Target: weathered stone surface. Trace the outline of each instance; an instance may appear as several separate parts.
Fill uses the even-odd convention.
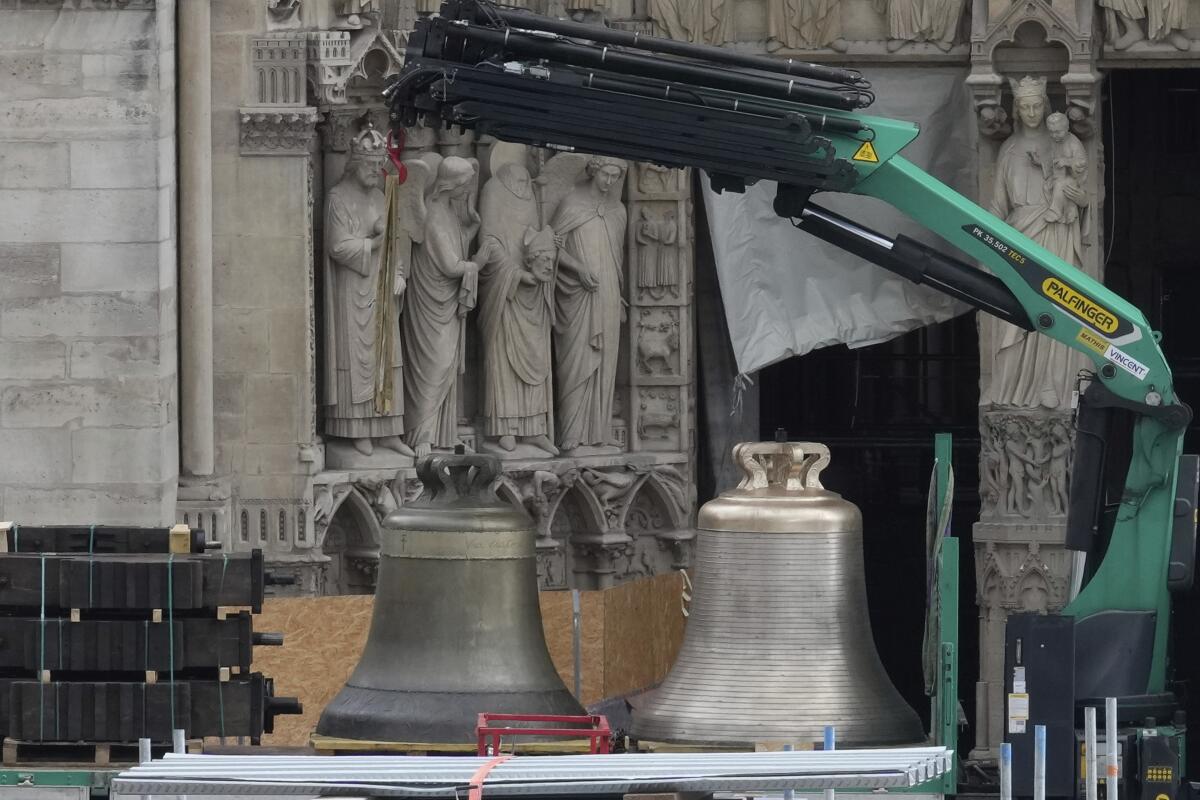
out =
[[[65,430],[45,429],[30,430],[0,430],[0,453],[6,454],[0,461],[0,483],[19,485],[43,485],[63,482],[68,479],[71,467],[69,432]],[[7,457],[14,453],[22,454],[20,458]]]
[[[62,246],[62,292],[154,292],[159,286],[159,245],[150,243],[123,244],[110,243],[106,244],[66,244]]]
[[[110,189],[102,190],[0,190],[0,240],[15,242],[157,242],[163,237],[159,228],[157,209],[159,199],[157,191],[142,189]]]
[[[96,379],[114,376],[137,377],[155,375],[159,370],[159,342],[153,337],[126,338],[92,341],[75,341],[71,346],[69,368],[72,379]]]
[[[159,110],[151,98],[140,96],[91,96],[76,98],[49,97],[36,99],[26,99],[0,103],[0,138],[38,140],[50,137],[59,140],[79,139],[122,138],[144,135],[155,126]]]
[[[9,428],[56,427],[71,424],[87,427],[99,426],[150,427],[165,424],[166,407],[160,398],[156,381],[141,379],[68,383],[54,385],[10,386],[0,393],[0,423]]]
[[[161,443],[163,432],[158,430],[119,429],[94,429],[74,431],[72,435],[73,464],[71,476],[72,482],[89,484],[102,483],[157,483],[164,479],[169,471],[164,463]]]
[[[60,252],[58,246],[50,244],[29,245],[0,243],[0,299],[41,297],[58,294],[59,290],[60,270]]]
[[[115,13],[65,10],[57,17],[53,26],[46,32],[44,41],[47,49],[57,51],[93,51],[100,48],[115,53],[137,50],[152,50],[156,48],[155,33],[155,12],[147,10],[126,9]]]
[[[258,32],[264,28],[266,16],[265,4],[248,3],[243,0],[213,0],[212,4],[211,19],[213,33],[246,32]]]
[[[160,525],[173,518],[175,501],[175,482],[171,481],[157,486],[125,486],[118,488],[8,488],[5,492],[5,512],[7,517],[28,524],[92,524],[100,520],[110,524],[143,525]]]
[[[0,52],[0,74],[5,75],[5,81],[0,84],[0,100],[12,100],[44,97],[48,93],[59,95],[64,93],[71,94],[77,92],[82,80],[81,57],[78,53],[55,52],[35,49]]]
[[[65,296],[9,302],[0,318],[0,337],[8,338],[49,336],[72,337],[149,336],[158,332],[156,295],[130,293],[125,295]]]
[[[301,470],[299,459],[299,448],[296,444],[286,445],[271,445],[260,444],[247,447],[244,457],[243,466],[244,475],[284,475],[293,474]]]
[[[304,237],[254,237],[246,236],[214,243],[214,303],[219,306],[223,305],[235,308],[268,308],[286,306],[303,307],[308,290],[307,259]]]
[[[82,61],[83,86],[88,92],[125,93],[136,93],[145,91],[156,87],[159,81],[158,70],[158,54],[145,51],[115,54],[84,54]]]
[[[67,144],[51,142],[7,142],[0,149],[0,188],[17,189],[46,188],[65,188],[69,181]]]
[[[0,378],[7,380],[37,380],[63,378],[66,373],[66,346],[63,342],[49,341],[29,341],[25,342],[0,342]]]
[[[309,373],[310,353],[307,335],[301,335],[309,330],[307,312],[302,309],[272,309],[269,315],[269,364],[271,373],[289,373],[303,375]]]
[[[258,310],[219,307],[214,310],[214,358],[218,369],[231,372],[268,372],[269,346],[268,340],[269,316]],[[300,338],[293,332],[293,338]]]
[[[154,187],[158,185],[157,165],[158,151],[157,142],[152,140],[139,140],[85,142],[77,141],[70,143],[70,174],[71,186],[77,188],[137,188]]]
[[[298,441],[300,399],[297,395],[296,377],[289,375],[248,375],[246,379],[246,422],[245,441],[255,443],[286,443]]]

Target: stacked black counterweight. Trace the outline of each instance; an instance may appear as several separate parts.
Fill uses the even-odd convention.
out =
[[[21,526],[8,523],[0,528],[0,649],[0,731],[7,743],[136,743],[141,737],[168,744],[178,728],[190,739],[209,737],[245,738],[257,743],[279,713],[300,713],[295,699],[274,697],[272,680],[250,670],[254,645],[282,645],[281,635],[253,632],[252,613],[260,612],[268,577],[260,550],[236,554],[216,553],[201,532],[177,525],[174,529],[91,526]]]
[[[874,134],[851,113],[874,102],[869,84],[857,70],[734,53],[728,50],[559,20],[494,4],[488,0],[447,0],[437,15],[420,20],[408,41],[405,68],[387,91],[394,129],[404,128],[422,120],[431,126],[457,125],[510,142],[653,162],[667,167],[701,167],[725,187],[735,189],[757,179],[839,192],[852,187],[858,174],[822,134],[832,132],[868,141]]]

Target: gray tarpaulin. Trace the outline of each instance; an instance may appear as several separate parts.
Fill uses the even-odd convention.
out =
[[[764,181],[742,193],[714,194],[706,180],[701,180],[716,266],[734,354],[740,373],[750,373],[788,357],[841,342],[855,348],[885,341],[921,326],[941,322],[966,311],[967,307],[923,286],[918,286],[795,229],[789,221],[776,216],[771,208],[776,185]],[[971,199],[977,195],[975,120],[965,83],[966,71],[956,68],[865,69],[878,99],[865,113],[919,123],[921,134],[901,155]],[[903,234],[953,253],[946,243],[891,207],[872,198],[840,194],[818,194],[814,201],[886,235]]]

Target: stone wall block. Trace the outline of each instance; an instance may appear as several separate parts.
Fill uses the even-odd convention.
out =
[[[66,188],[69,183],[68,147],[65,143],[45,142],[6,142],[0,149],[0,189]]]
[[[119,429],[76,430],[72,434],[72,448],[73,460],[71,478],[75,483],[158,483],[165,477],[161,449],[162,432],[157,430]]]
[[[90,142],[76,141],[70,143],[70,174],[71,186],[78,188],[145,188],[158,186],[158,152],[156,140],[142,140],[124,141],[96,141]]]
[[[301,400],[297,392],[296,377],[289,375],[249,375],[246,379],[246,441],[252,443],[294,443],[298,441]]]
[[[0,430],[0,452],[7,456],[0,458],[0,483],[19,485],[45,485],[66,482],[69,478],[71,467],[70,434],[67,430],[42,428],[26,430]],[[14,453],[22,454],[20,458],[6,457]]]
[[[307,298],[308,284],[307,274],[308,264],[304,237],[258,237],[247,236],[232,238],[227,251],[223,246],[214,250],[214,303],[236,308],[254,308],[303,307]],[[254,159],[261,161],[282,159]]]
[[[100,95],[75,98],[49,97],[18,100],[0,103],[0,139],[31,140],[55,139],[60,140],[142,137],[154,127],[159,110],[149,96],[110,96]]]
[[[122,295],[63,296],[50,298],[38,298],[10,302],[0,316],[0,337],[7,338],[54,336],[61,337],[95,337],[148,336],[158,334],[158,317],[154,294],[127,293]]]
[[[0,392],[0,422],[7,428],[57,427],[70,424],[79,426],[156,427],[166,423],[166,409],[154,380],[129,379],[125,380],[69,383],[51,385],[11,386]]]
[[[264,445],[260,444],[247,447],[244,458],[243,469],[245,475],[292,475],[301,470],[298,445]]]
[[[23,242],[156,242],[164,237],[158,223],[158,192],[147,189],[110,189],[100,190],[0,190],[0,241]]]
[[[272,309],[269,313],[269,365],[271,373],[307,374],[310,370],[308,332],[308,315],[305,309],[287,308],[283,309]]]
[[[9,488],[4,492],[6,518],[29,524],[92,524],[102,519],[108,524],[141,525],[162,525],[164,521],[164,508],[168,503],[173,507],[175,494],[171,486],[122,486],[110,489],[97,487],[62,488],[56,487],[28,488]]]
[[[145,10],[125,9],[115,13],[73,12],[66,10],[59,14],[53,26],[46,32],[44,43],[47,50],[56,51],[83,51],[92,52],[99,50],[111,53],[120,53],[135,50],[152,50],[156,48],[155,33],[155,15],[153,11]]]
[[[65,377],[67,368],[66,347],[65,343],[54,341],[29,341],[27,342],[0,342],[0,378],[7,380],[41,380],[61,378]]]
[[[105,244],[66,244],[62,246],[62,291],[71,293],[94,292],[154,292],[159,288],[160,276],[159,245],[151,243],[120,244],[109,243]]]
[[[130,337],[117,339],[76,341],[71,344],[69,366],[69,373],[72,379],[101,379],[113,376],[136,377],[150,377],[159,373],[159,341],[153,337]]]
[[[8,244],[0,243],[0,302],[7,299],[44,297],[58,294],[60,287],[60,248],[55,244]]]
[[[251,373],[268,371],[270,345],[268,339],[269,315],[258,310],[217,307],[214,311],[214,358],[222,371]]]

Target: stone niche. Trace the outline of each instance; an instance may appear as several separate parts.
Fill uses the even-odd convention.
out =
[[[241,6],[223,5],[240,32],[219,34],[242,52],[235,154],[222,153],[214,191],[269,196],[272,187],[246,185],[242,176],[283,174],[307,199],[307,210],[280,217],[265,238],[287,236],[309,243],[311,257],[272,269],[273,274],[305,272],[305,314],[279,314],[273,292],[218,292],[251,330],[258,316],[292,326],[269,328],[271,353],[279,342],[292,342],[293,361],[267,359],[263,378],[241,368],[252,359],[218,351],[218,451],[226,476],[180,503],[180,518],[209,527],[234,551],[261,546],[275,569],[298,579],[290,592],[339,594],[373,592],[383,517],[420,495],[414,464],[421,455],[456,448],[493,453],[503,460],[497,495],[528,512],[536,523],[540,583],[545,588],[598,588],[688,565],[694,528],[691,182],[686,172],[477,139],[470,132],[421,128],[406,131],[401,155],[408,179],[393,187],[380,174],[396,172],[386,151],[387,115],[379,94],[400,63],[407,32],[421,8],[405,2],[303,2],[267,2],[260,19],[246,21]],[[224,385],[249,388],[251,383],[294,388],[294,397],[278,395],[279,409],[294,412],[294,445],[258,444],[253,418],[221,400]],[[231,218],[229,247],[259,257],[252,229]],[[214,31],[226,24],[218,3]],[[242,310],[250,294],[262,308]],[[298,101],[297,76],[307,85]]]

